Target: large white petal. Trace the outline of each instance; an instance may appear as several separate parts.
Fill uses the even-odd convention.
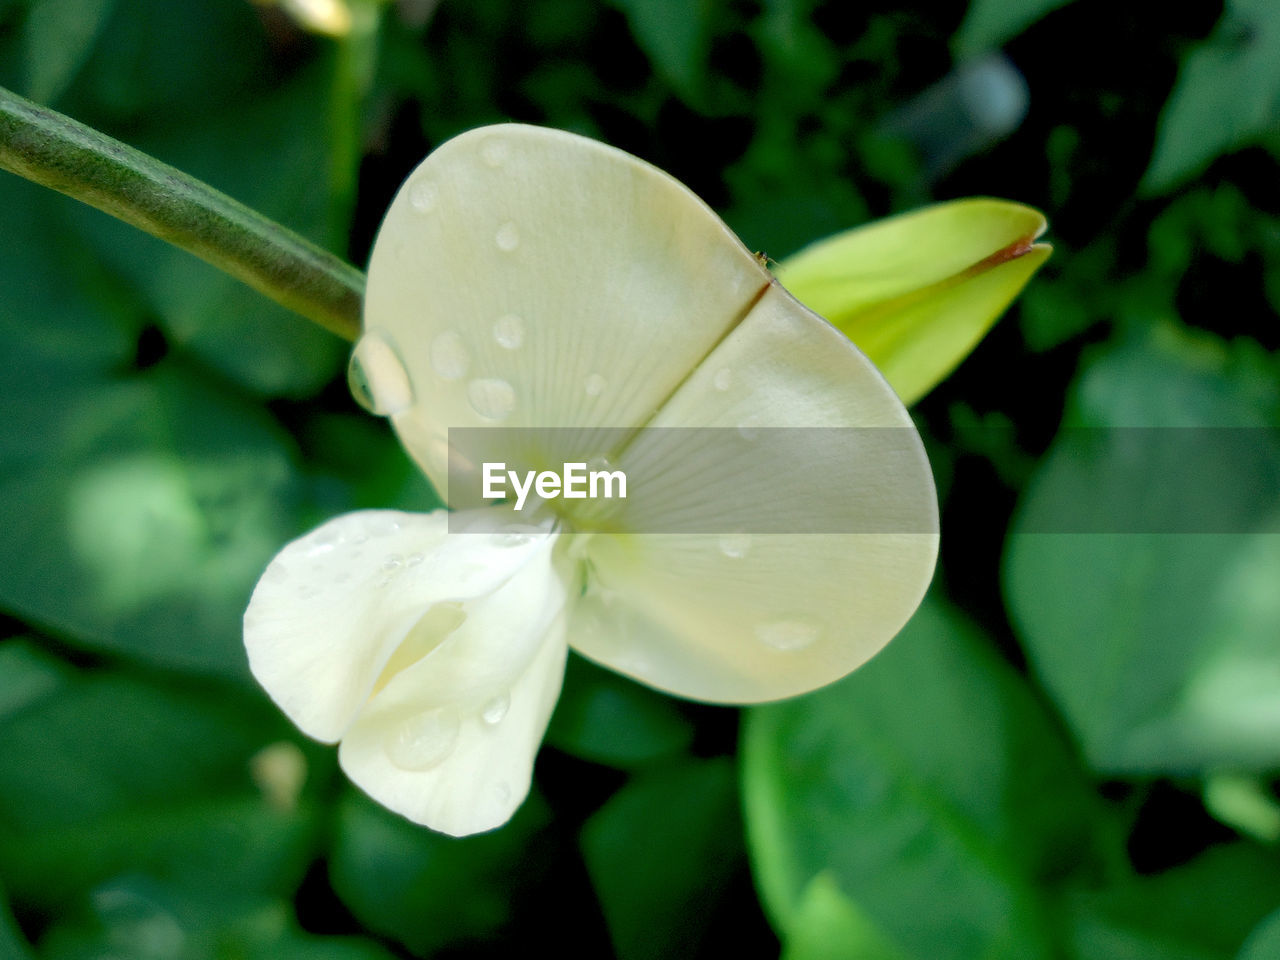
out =
[[[588,656],[661,689],[692,698],[725,702],[751,702],[793,695],[837,679],[864,662],[892,638],[914,611],[931,578],[937,551],[937,500],[927,459],[906,411],[876,369],[840,333],[774,285],[616,460],[628,477],[629,499],[594,518],[606,529],[641,532],[584,536],[570,550],[588,559],[594,586],[570,626],[570,644]],[[773,452],[754,461],[749,454],[753,444]],[[681,529],[703,532],[652,534],[643,531]],[[685,435],[683,427],[712,428]]]
[[[493,460],[539,468],[589,456],[600,446],[595,427],[639,427],[743,315],[771,277],[705,204],[672,177],[628,154],[570,133],[510,124],[465,133],[438,148],[408,177],[385,218],[371,255],[364,319],[366,335],[357,351],[375,391],[388,398],[396,431],[442,494],[447,494],[446,430],[451,427],[575,428],[515,449],[510,432],[500,431],[497,447],[471,449],[468,463]]]
[[[489,830],[506,822],[528,793],[535,756],[560,691],[567,650],[563,616],[567,595],[552,565],[550,543],[543,543],[516,575],[491,595],[463,606],[467,619],[428,655],[394,675],[369,701],[340,745],[340,763],[352,781],[385,806],[435,830],[458,836]],[[458,540],[480,535],[456,534]]]
[[[448,523],[444,510],[425,515],[385,511],[363,511],[340,516],[284,547],[259,580],[244,618],[245,642],[252,672],[274,700],[307,735],[332,743],[343,735],[391,662],[392,671],[425,655],[456,625],[456,606],[494,593],[535,555],[547,552],[549,537],[493,534],[446,534]]]

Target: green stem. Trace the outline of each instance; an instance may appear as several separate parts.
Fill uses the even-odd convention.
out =
[[[359,337],[364,275],[356,268],[211,187],[93,129],[0,88],[0,167],[84,202],[190,252],[239,279],[288,308],[350,341]]]

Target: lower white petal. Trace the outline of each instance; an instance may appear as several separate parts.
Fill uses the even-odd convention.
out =
[[[456,624],[458,606],[495,592],[535,556],[549,552],[549,537],[464,534],[447,535],[448,515],[444,510],[425,515],[383,511],[363,511],[340,516],[283,548],[257,583],[244,620],[245,642],[252,673],[282,709],[306,734],[329,743],[340,739],[370,695],[389,674],[426,655]]]
[[[529,792],[534,758],[559,694],[567,651],[565,636],[565,589],[553,568],[549,542],[511,579],[491,595],[460,606],[465,618],[431,653],[392,676],[370,699],[341,743],[339,760],[348,777],[377,801],[416,822],[458,837],[491,829],[505,823]]]

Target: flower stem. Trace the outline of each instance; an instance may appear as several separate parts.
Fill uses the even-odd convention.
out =
[[[29,101],[0,86],[0,167],[88,204],[190,252],[239,279],[284,306],[350,341],[359,337],[364,275],[351,265],[206,184],[70,118]]]

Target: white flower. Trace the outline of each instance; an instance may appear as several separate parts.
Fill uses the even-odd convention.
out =
[[[390,419],[409,453],[460,513],[419,515],[369,510],[340,517],[285,547],[260,580],[245,616],[245,640],[254,676],[306,734],[339,746],[342,768],[371,797],[417,822],[459,837],[505,823],[528,792],[534,756],[558,696],[568,647],[658,689],[707,702],[750,703],[798,694],[835,680],[865,662],[893,636],[915,609],[931,577],[937,549],[935,494],[926,458],[906,412],[880,374],[844,336],[793,299],[705,205],[671,177],[627,154],[568,133],[515,125],[472,130],[439,148],[407,179],[382,225],[370,262],[363,337],[352,358],[359,392]],[[602,509],[599,501],[546,501],[536,523],[510,509],[473,503],[483,461],[537,470],[603,456],[626,473],[633,496]],[[779,457],[753,459],[752,439],[761,429],[893,427],[889,454],[868,439],[878,431],[789,431]],[[810,473],[827,479],[797,497],[791,479]],[[706,437],[737,437],[738,447],[708,451]],[[770,533],[743,530],[751,517],[768,517]],[[661,427],[701,427],[694,450],[686,433]],[[702,495],[717,480],[731,496]],[[814,517],[830,521],[829,532],[812,532]],[[734,466],[730,483],[709,474]]]

